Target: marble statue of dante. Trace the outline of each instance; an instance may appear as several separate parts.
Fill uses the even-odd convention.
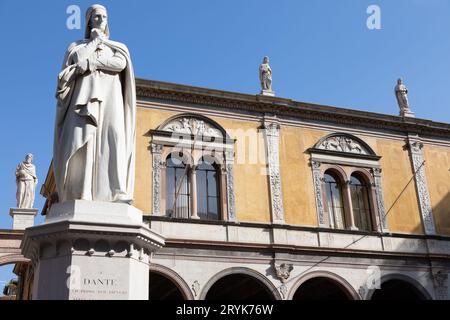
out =
[[[55,124],[54,154],[53,165],[59,202],[81,199],[81,200],[130,203],[133,199],[135,156],[135,123],[136,103],[135,80],[129,51],[124,44],[109,40],[109,28],[106,8],[100,5],[93,5],[86,11],[86,20],[85,39],[71,44],[66,52],[62,70],[58,77],[57,102],[57,112]]]
[[[272,91],[272,71],[269,65],[269,57],[265,56],[261,65],[260,66],[259,70],[259,74],[261,85],[262,90],[265,91]]]
[[[35,191],[38,181],[36,173],[36,167],[32,164],[33,156],[32,154],[27,154],[24,161],[18,164],[15,173],[16,177],[17,193],[16,191],[17,208],[24,208],[29,209],[33,208],[35,197]]]
[[[408,91],[401,78],[397,80],[397,84],[395,88],[395,92],[399,107],[402,112],[410,110],[409,106],[408,97],[407,98]]]

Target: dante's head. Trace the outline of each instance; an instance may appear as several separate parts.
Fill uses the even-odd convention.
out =
[[[269,57],[267,56],[266,55],[263,59],[263,63],[266,64],[270,63],[269,62]]]
[[[399,85],[403,84],[403,82],[402,78],[399,78],[397,82],[398,86]]]
[[[106,37],[109,37],[108,17],[106,8],[103,5],[95,4],[88,8],[86,15],[86,22],[85,39],[89,39],[91,34],[91,30],[95,28],[100,29],[104,33]]]
[[[30,153],[26,155],[25,160],[26,163],[31,164],[33,159],[33,154]]]

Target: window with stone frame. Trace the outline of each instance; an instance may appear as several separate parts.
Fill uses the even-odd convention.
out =
[[[203,157],[196,166],[197,192],[197,213],[200,219],[211,220],[219,220],[221,216],[220,207],[220,169],[214,160],[209,157]]]
[[[165,171],[166,175],[166,215],[170,217],[179,218],[190,218],[190,186],[188,174],[189,167],[185,162],[182,156],[172,153],[166,158],[166,167]]]
[[[311,164],[318,220],[319,227],[340,229],[355,230],[370,232],[387,232],[388,228],[385,213],[383,195],[381,184],[381,167],[379,162],[381,158],[361,139],[352,135],[344,133],[333,133],[319,140],[313,147],[308,150],[311,156]]]
[[[370,184],[368,184],[365,177],[359,173],[356,172],[351,175],[350,180],[350,190],[352,207],[353,211],[353,215],[355,220],[355,226],[360,230],[371,231],[377,227],[373,225],[372,218],[372,214],[370,196]]]
[[[152,193],[153,215],[185,219],[224,220],[236,220],[234,197],[233,169],[234,157],[234,140],[230,139],[225,130],[215,122],[201,115],[195,114],[182,114],[171,118],[162,124],[155,130],[150,130],[148,134],[151,138],[153,187]]]
[[[345,215],[343,199],[342,190],[342,181],[333,171],[329,170],[324,174],[323,182],[325,191],[326,205],[328,209],[328,213],[330,218],[330,227],[338,229],[345,229],[346,225],[345,219]]]

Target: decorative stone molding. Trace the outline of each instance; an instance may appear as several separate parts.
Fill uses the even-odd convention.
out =
[[[318,148],[319,149],[334,151],[352,153],[368,155],[369,153],[364,146],[360,143],[346,136],[342,135],[343,136],[331,136],[322,141]]]
[[[161,156],[163,147],[163,145],[151,143],[152,161],[152,173],[153,179],[152,194],[153,206],[152,204],[153,211],[153,215],[162,216],[161,211],[161,174],[162,160]]]
[[[287,297],[287,286],[284,284],[282,284],[279,288],[280,294],[281,292],[282,299],[286,299]]]
[[[236,221],[235,203],[234,184],[234,175],[233,171],[234,157],[234,150],[225,150],[225,164],[226,178],[227,198],[228,216],[228,220],[232,221]]]
[[[322,184],[321,173],[320,169],[321,163],[317,161],[311,161],[311,166],[313,174],[314,192],[315,196],[317,213],[318,217],[319,227],[328,227],[325,218],[323,199],[322,188]]]
[[[356,136],[345,133],[333,133],[321,138],[312,148],[308,149],[309,152],[317,156],[315,160],[322,158],[330,160],[329,156],[338,157],[345,159],[353,159],[358,160],[363,159],[368,166],[371,161],[375,165],[379,161],[381,157],[376,155],[373,149],[364,141]]]
[[[284,218],[283,197],[282,192],[279,159],[279,134],[280,126],[278,122],[274,122],[271,118],[269,122],[266,118],[263,124],[267,149],[267,155],[269,180],[271,195],[272,217],[272,222],[284,223]]]
[[[316,105],[279,98],[272,98],[271,102],[260,101],[259,96],[200,88],[183,85],[150,80],[136,79],[136,92],[139,104],[144,98],[161,100],[165,101],[187,103],[197,105],[204,105],[210,107],[220,107],[235,110],[245,110],[259,113],[264,112],[273,112],[274,109],[285,115],[299,118],[303,120],[318,121],[328,121],[338,125],[359,126],[384,130],[419,131],[425,134],[443,137],[448,137],[450,133],[450,125],[432,122],[424,120],[420,122],[410,121],[406,121],[400,117],[377,114],[364,111],[352,110],[326,106],[320,106],[320,108]]]
[[[284,285],[290,276],[290,274],[293,269],[293,264],[282,263],[281,265],[274,264],[274,268],[277,276]]]
[[[436,295],[436,299],[439,300],[447,300],[448,298],[448,273],[442,270],[435,272],[432,273],[432,276],[435,288]]]
[[[430,235],[436,234],[435,226],[433,216],[431,203],[428,188],[425,171],[424,167],[425,163],[423,155],[423,143],[419,141],[408,138],[408,148],[410,152],[410,155],[413,168],[416,187],[419,199],[420,209],[425,233]]]
[[[197,297],[200,292],[200,287],[201,289],[200,283],[196,280],[195,280],[192,285],[191,287],[195,297]]]
[[[218,137],[223,138],[223,134],[218,129],[214,128],[208,123],[202,120],[191,117],[184,117],[182,118],[178,118],[171,121],[162,128],[163,131],[168,131],[177,133],[197,135],[206,136]]]
[[[385,210],[384,203],[384,199],[382,187],[381,178],[382,169],[380,168],[372,168],[372,173],[374,178],[374,182],[373,186],[375,191],[376,201],[378,209],[379,220],[380,226],[377,228],[382,229],[378,231],[384,232],[388,232],[388,227]]]
[[[358,290],[358,292],[361,298],[361,300],[364,300],[368,292],[368,289],[366,285],[361,285]]]

